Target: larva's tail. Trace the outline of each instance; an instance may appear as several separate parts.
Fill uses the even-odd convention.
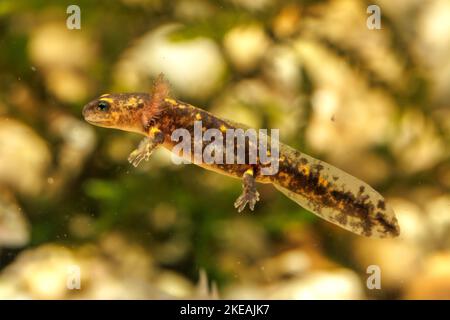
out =
[[[328,221],[357,234],[377,238],[395,237],[399,235],[400,229],[393,210],[388,205],[383,197],[368,184],[345,172],[325,162],[313,158],[284,145],[283,144],[280,155],[289,161],[280,162],[279,172],[273,181],[274,186],[289,198],[308,210]]]

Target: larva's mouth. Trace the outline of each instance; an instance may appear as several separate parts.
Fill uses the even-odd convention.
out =
[[[97,119],[90,119],[87,117],[84,119],[89,123],[96,126],[108,128],[112,127],[111,121],[107,120]]]

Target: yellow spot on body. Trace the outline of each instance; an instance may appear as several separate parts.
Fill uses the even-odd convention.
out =
[[[105,93],[107,94],[104,94],[100,96],[101,98],[106,97],[111,95],[109,93]]]
[[[253,175],[253,169],[251,168],[247,170],[246,169],[245,174],[247,174],[254,176]]]
[[[226,126],[222,124],[219,129],[220,129],[220,131],[224,132],[228,129],[227,128]]]
[[[305,175],[309,175],[310,171],[310,169],[308,165],[304,165],[306,166],[302,166],[302,171]]]
[[[127,102],[128,102],[129,105],[136,105],[137,100],[136,97],[133,97],[129,98]]]
[[[177,102],[173,99],[169,98],[165,98],[164,100],[169,103],[173,105],[177,105]]]
[[[112,104],[114,100],[112,98],[108,98],[104,97],[99,99],[101,101],[105,101],[111,104]]]
[[[271,154],[270,150],[267,150],[266,154],[269,158],[271,155]]]
[[[202,118],[200,114],[198,112],[195,117],[197,120],[201,120]]]
[[[325,187],[329,186],[328,185],[328,181],[322,177],[320,175],[319,178],[319,184],[320,184]]]
[[[150,134],[155,134],[161,132],[161,131],[160,129],[156,127],[152,127],[150,130]]]

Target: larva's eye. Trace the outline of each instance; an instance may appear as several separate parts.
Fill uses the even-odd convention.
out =
[[[105,101],[99,101],[98,106],[97,105],[98,110],[103,111],[107,111],[110,107],[109,103]]]

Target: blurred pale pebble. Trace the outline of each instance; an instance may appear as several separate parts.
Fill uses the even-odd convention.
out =
[[[56,299],[64,297],[67,291],[67,278],[69,266],[79,265],[79,263],[68,249],[60,246],[48,244],[34,249],[30,249],[23,252],[17,257],[15,261],[4,269],[0,275],[0,297],[2,291],[9,296],[1,296],[6,299],[14,299],[25,296],[34,299]]]
[[[170,40],[171,33],[179,29],[179,25],[170,24],[159,27],[145,35],[138,41],[136,45],[125,51],[122,58],[116,66],[114,76],[116,87],[132,90],[150,90],[149,78],[157,76],[162,71],[176,92],[190,98],[205,98],[211,96],[221,85],[225,72],[226,66],[218,45],[210,39],[198,37],[194,39],[175,41]]]
[[[267,299],[284,299],[307,300],[321,300],[325,299],[352,300],[365,298],[363,285],[357,274],[351,270],[345,269],[340,269],[332,271],[314,271],[302,277],[274,285],[268,293]]]
[[[141,259],[146,259],[150,256],[145,252],[136,251],[136,246],[117,247],[117,254],[115,258],[111,256],[111,252],[106,252],[96,245],[89,245],[79,248],[71,249],[52,244],[47,244],[23,252],[9,265],[0,274],[0,297],[7,299],[140,299],[164,299],[175,298],[169,294],[158,289],[155,284],[159,274],[155,274],[153,268],[139,263],[133,256],[137,256]],[[175,293],[180,292],[186,285],[187,281],[173,273],[171,279],[165,276],[161,278],[166,280],[162,287]],[[68,285],[72,279],[76,280],[79,275],[80,289],[71,289]],[[77,268],[81,273],[76,273]]]
[[[2,247],[13,248],[25,246],[29,241],[30,235],[30,228],[29,223],[24,213],[17,203],[12,194],[6,190],[0,188],[0,248]]]
[[[31,35],[28,48],[28,52],[33,63],[43,74],[47,88],[57,97],[62,101],[71,102],[77,102],[85,99],[90,93],[92,85],[83,72],[91,65],[96,55],[96,46],[95,42],[89,42],[86,32],[80,33],[75,33],[68,29],[63,25],[54,22],[50,22],[35,27]]]
[[[232,62],[238,70],[245,72],[253,70],[262,60],[270,43],[269,39],[264,30],[260,25],[254,24],[249,25],[244,25],[233,28],[224,36],[224,47],[227,54]]]
[[[268,130],[273,129],[279,129],[280,142],[288,143],[290,140],[297,144],[299,139],[299,131],[307,125],[307,109],[305,104],[306,100],[301,97],[292,97],[292,99],[282,100],[278,110],[275,110],[270,116],[270,124]]]
[[[432,0],[423,5],[420,10],[417,25],[417,34],[412,45],[417,58],[421,64],[425,66],[428,70],[430,81],[433,85],[430,88],[430,93],[433,99],[447,104],[450,97],[449,89],[450,85],[450,61],[448,58],[450,54],[450,2],[447,0]]]
[[[441,63],[443,58],[448,60],[448,53],[450,53],[450,2],[446,0],[432,0],[427,3],[420,12],[419,19],[418,37],[416,39],[415,43],[418,48],[425,59],[424,63],[438,65],[440,61]]]
[[[429,243],[430,239],[429,233],[430,229],[427,223],[427,218],[424,210],[419,206],[417,204],[403,198],[398,197],[394,198],[387,198],[387,201],[393,209],[397,217],[400,227],[400,237],[396,240],[403,241],[407,241],[412,243],[416,243],[419,247],[427,247]],[[395,241],[396,239],[391,239]]]
[[[64,114],[52,114],[49,119],[51,132],[56,136],[62,138],[62,142],[57,154],[58,164],[53,174],[51,186],[50,190],[57,192],[61,191],[64,185],[80,173],[84,163],[95,148],[97,141],[94,129],[92,126],[74,117]]]
[[[430,228],[432,231],[432,235],[433,239],[437,242],[436,245],[440,247],[444,247],[450,250],[450,194],[440,196],[429,199],[425,209],[428,215],[428,219],[430,224]]]
[[[167,296],[155,289],[149,282],[149,275],[138,270],[138,272],[117,270],[118,261],[110,261],[108,255],[106,255],[94,245],[88,245],[76,249],[75,253],[81,260],[80,264],[81,278],[81,290],[68,290],[65,298],[80,299],[141,299],[150,298],[154,299],[163,298],[167,298]]]
[[[395,290],[401,288],[413,278],[415,277],[420,270],[421,262],[424,256],[420,249],[414,244],[407,242],[392,240],[386,240],[384,241],[376,239],[361,239],[355,241],[353,248],[355,258],[363,271],[367,270],[368,267],[374,265],[380,267],[381,273],[381,287],[388,290]]]
[[[224,294],[224,299],[269,299],[308,300],[335,299],[343,300],[350,299],[365,299],[363,286],[357,274],[350,270],[346,269],[338,269],[330,271],[313,271],[304,275],[281,281],[268,285],[258,285],[244,284],[231,286],[227,288]]]
[[[393,133],[389,143],[394,154],[400,163],[400,170],[406,173],[413,173],[421,170],[425,170],[430,168],[445,157],[449,155],[450,150],[445,147],[445,143],[440,136],[432,121],[419,111],[413,110],[403,113],[397,130]]]
[[[119,233],[108,233],[100,240],[99,245],[100,249],[114,261],[116,270],[125,274],[130,270],[132,270],[136,276],[143,276],[152,275],[155,269],[154,261],[152,256],[148,254],[144,248],[136,244],[130,242],[123,236]]]
[[[422,272],[416,275],[408,285],[403,296],[404,299],[443,299],[447,300],[450,299],[450,251],[442,251],[431,254],[423,263],[423,268]]]
[[[198,19],[204,19],[210,17],[215,13],[215,9],[212,4],[205,0],[182,0],[177,2],[177,4],[174,9],[175,9],[175,15],[181,19],[184,20],[188,19],[194,21]]]
[[[339,45],[339,47],[347,50],[358,56],[363,62],[365,66],[383,80],[389,83],[390,86],[403,88],[405,83],[403,80],[405,77],[405,67],[402,58],[391,49],[391,38],[388,27],[373,31],[366,27],[367,13],[367,5],[358,0],[337,0],[329,3],[325,3],[320,7],[322,15],[317,15],[306,16],[302,26],[303,36],[311,33],[313,37],[326,40]]]
[[[213,103],[210,109],[211,112],[220,117],[231,120],[239,119],[239,123],[246,125],[253,128],[258,128],[261,126],[262,122],[261,114],[252,109],[247,106],[247,100],[246,96],[242,97],[241,92],[246,90],[245,88],[241,88],[239,84],[233,88],[220,95]],[[252,94],[251,88],[246,88],[250,91],[246,91],[247,96]]]
[[[437,184],[433,184],[425,183],[420,179],[418,185],[412,188],[409,188],[408,192],[407,199],[409,199],[419,206],[423,209],[425,214],[428,205],[431,201],[436,199],[446,194],[445,193],[442,188]],[[401,189],[397,189],[399,190],[394,192],[402,193]]]
[[[27,195],[36,195],[41,191],[46,184],[47,172],[51,159],[50,151],[46,142],[29,127],[22,123],[14,119],[0,118],[0,184],[8,185],[20,192]]]
[[[73,148],[80,152],[84,155],[88,154],[92,152],[95,146],[96,142],[96,138],[94,129],[89,125],[77,118],[67,115],[59,114],[52,118],[51,125],[50,127],[52,131],[62,137],[66,142],[70,148]]]
[[[56,97],[62,101],[70,102],[75,103],[86,99],[90,93],[90,89],[91,85],[86,76],[72,69],[68,68],[61,68],[57,69],[51,69],[46,72],[45,78],[47,87]]]
[[[366,101],[362,97],[365,94],[361,93],[361,97],[356,97],[345,89],[341,89],[329,87],[317,90],[313,96],[313,114],[306,133],[307,142],[318,151],[327,152],[336,158],[344,157],[350,153],[359,152],[370,146],[384,142],[387,138],[387,129],[392,109],[390,104],[384,102],[382,97],[379,98],[376,94],[367,92]]]
[[[382,91],[369,88],[368,84],[358,72],[352,69],[348,64],[344,63],[344,59],[335,55],[317,42],[310,40],[299,39],[294,42],[294,47],[302,63],[308,71],[317,88],[314,93],[312,102],[313,110],[312,117],[306,132],[306,139],[311,146],[318,151],[325,152],[337,152],[345,154],[356,149],[362,149],[385,142],[389,139],[387,134],[395,106],[391,98]]]
[[[233,95],[242,102],[247,105],[263,105],[268,103],[276,99],[275,95],[265,83],[261,79],[255,78],[247,79],[237,82],[233,88]]]
[[[431,241],[430,232],[426,217],[419,207],[413,203],[401,198],[393,198],[387,200],[392,207],[397,217],[400,227],[401,232],[399,238],[389,239],[375,239],[358,237],[353,244],[353,254],[355,258],[362,270],[366,270],[369,265],[376,265],[380,267],[382,280],[381,282],[382,288],[391,289],[396,289],[401,288],[420,272],[423,259]]]
[[[312,262],[310,257],[304,250],[298,249],[292,249],[294,250],[289,250],[278,255],[264,260],[260,263],[263,269],[264,276],[271,281],[279,278],[296,276],[304,273],[308,271],[311,267]]]
[[[146,260],[150,258],[148,253],[139,249],[136,251],[137,246],[118,247],[119,252],[115,256],[111,256],[111,252],[102,250],[98,246],[94,246],[89,250],[85,250],[81,247],[78,253],[83,259],[82,272],[84,276],[82,284],[86,288],[73,298],[88,299],[168,299],[173,298],[168,294],[159,290],[154,285],[153,277],[157,275],[153,266],[137,262],[135,258],[130,260],[130,256],[137,256],[142,260]]]
[[[297,56],[292,48],[287,46],[273,46],[268,49],[268,53],[266,55],[266,60],[263,67],[266,74],[271,78],[273,83],[281,89],[290,92],[295,92],[302,82],[302,78],[300,64]]]
[[[233,98],[228,96],[223,100],[218,101],[214,104],[210,110],[216,116],[231,120],[235,119],[239,119],[239,123],[241,123],[253,128],[259,128],[261,125],[261,120],[257,113],[252,110],[244,105],[240,104],[237,100]]]
[[[314,110],[317,116],[330,120],[335,114],[338,110],[339,105],[339,99],[338,92],[331,90],[323,89],[319,89],[314,92],[312,99],[312,102],[315,110]]]
[[[88,39],[85,32],[81,33],[74,32],[66,28],[65,25],[58,22],[51,22],[40,25],[34,27],[30,37],[28,48],[28,52],[32,61],[36,67],[48,69],[57,69],[67,67],[84,68],[90,65],[95,57],[95,43]]]
[[[194,287],[192,283],[184,277],[175,272],[169,271],[164,271],[159,274],[156,278],[154,283],[155,287],[173,297],[178,298],[189,298],[194,290]]]
[[[280,140],[285,141],[297,133],[300,126],[302,127],[305,110],[302,106],[302,99],[293,95],[284,95],[282,91],[278,91],[263,81],[255,78],[240,81],[214,103],[211,111],[217,115],[232,120],[236,119],[254,129],[267,129],[270,136],[270,129],[281,129]],[[263,117],[266,113],[270,121],[267,128],[262,128]]]

